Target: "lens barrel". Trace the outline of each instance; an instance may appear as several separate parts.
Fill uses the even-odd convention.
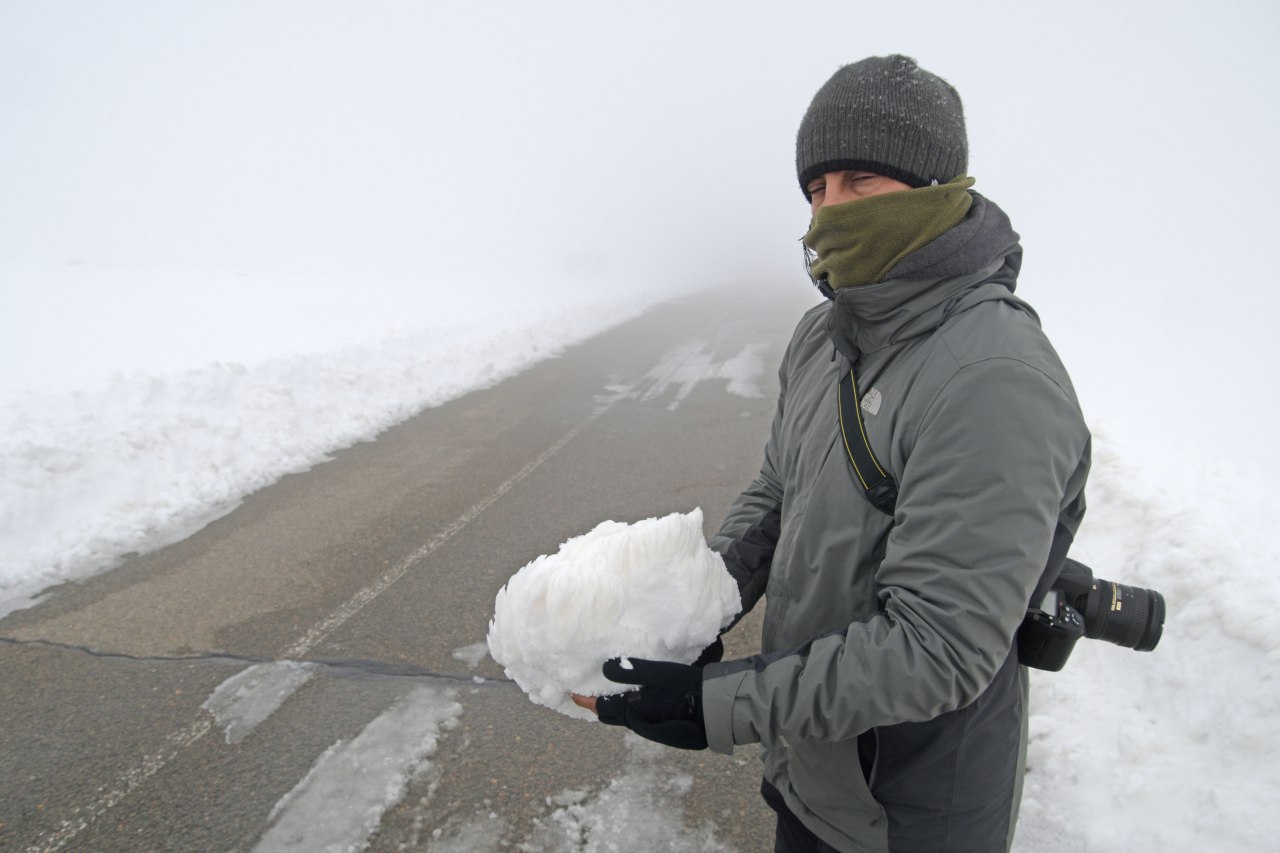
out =
[[[1077,609],[1083,614],[1085,625],[1085,636],[1092,639],[1101,639],[1123,647],[1143,651],[1153,651],[1161,638],[1165,614],[1164,597],[1157,591],[1129,586],[1101,579],[1095,579],[1085,601],[1077,602]]]

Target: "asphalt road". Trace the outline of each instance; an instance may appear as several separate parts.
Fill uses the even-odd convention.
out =
[[[580,849],[591,831],[604,838],[609,826],[588,827],[593,815],[611,815],[628,851],[685,846],[762,850],[770,847],[772,817],[757,797],[758,757],[752,748],[727,756],[648,748],[617,730],[535,707],[491,659],[477,659],[497,589],[523,564],[605,519],[629,521],[702,506],[710,534],[734,496],[755,473],[776,399],[776,363],[808,294],[747,295],[724,289],[670,303],[495,386],[430,410],[313,468],[262,490],[188,538],[79,584],[64,585],[40,605],[0,621],[0,849],[94,851],[308,849],[282,840],[273,810],[335,744],[350,744],[423,687],[460,705],[390,808],[378,818],[368,849]],[[227,680],[255,665],[287,660],[316,662],[310,678],[240,738],[203,706]],[[375,768],[359,768],[329,802],[362,797],[361,785],[387,787]],[[730,656],[754,651],[759,621],[748,618],[727,638]],[[764,371],[754,384],[727,381],[757,362]]]

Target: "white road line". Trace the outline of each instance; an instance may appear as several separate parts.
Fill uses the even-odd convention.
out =
[[[620,400],[630,396],[629,390],[618,393],[600,399],[594,411],[564,434],[554,443],[415,551],[312,627],[284,651],[282,659],[301,659],[321,641],[389,588],[412,568],[462,531],[482,513],[557,453]],[[91,824],[176,757],[182,751],[202,739],[213,727],[212,716],[203,715],[185,728],[167,738],[163,749],[145,757],[118,777],[108,790],[86,805],[78,808],[48,837],[27,849],[27,853],[52,853],[64,847]]]
[[[384,592],[416,565],[463,530],[482,513],[558,452],[609,408],[605,407],[594,412],[567,432],[553,444],[419,548],[381,576],[376,582],[357,593],[345,603],[310,629],[282,653],[285,659],[301,659],[323,639]]]
[[[116,779],[112,786],[89,803],[75,810],[72,817],[64,820],[53,834],[26,849],[28,853],[50,853],[61,849],[92,823],[121,801],[178,755],[181,751],[197,742],[207,734],[212,727],[212,717],[202,716],[183,729],[167,737],[164,748],[147,756]]]

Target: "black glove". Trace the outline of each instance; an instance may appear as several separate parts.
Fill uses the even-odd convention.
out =
[[[724,646],[721,638],[718,636],[714,641],[701,652],[699,656],[691,665],[700,668],[712,663],[719,662],[723,659],[724,651]]]
[[[670,662],[630,659],[633,668],[625,669],[618,657],[605,662],[601,671],[609,680],[621,683],[641,685],[641,689],[633,692],[599,697],[596,706],[599,720],[610,725],[623,725],[642,737],[665,745],[683,749],[704,749],[708,747],[701,705],[702,689],[702,670],[694,666]]]

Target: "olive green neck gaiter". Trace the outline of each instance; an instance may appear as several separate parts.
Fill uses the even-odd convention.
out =
[[[974,178],[963,176],[943,184],[884,194],[820,208],[812,220],[810,230],[801,240],[814,258],[808,271],[815,282],[825,279],[832,289],[870,284],[880,281],[906,256],[927,244],[960,223],[968,212],[972,199],[967,190],[975,184]]]

